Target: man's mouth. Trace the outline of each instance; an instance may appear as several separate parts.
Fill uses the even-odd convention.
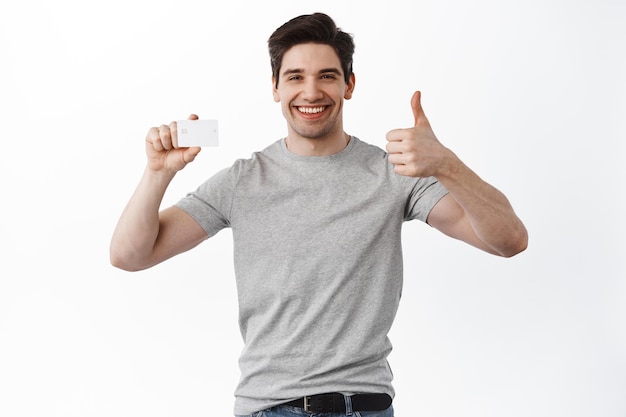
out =
[[[307,107],[299,106],[301,107],[297,107],[298,111],[305,114],[317,114],[322,112],[328,107],[326,106],[311,107]]]

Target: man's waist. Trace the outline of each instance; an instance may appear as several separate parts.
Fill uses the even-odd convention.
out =
[[[392,403],[392,398],[388,394],[370,393],[347,395],[339,393],[326,393],[303,397],[283,404],[282,405],[302,408],[304,411],[318,413],[344,413],[348,411],[348,407],[352,411],[383,411],[390,407]]]

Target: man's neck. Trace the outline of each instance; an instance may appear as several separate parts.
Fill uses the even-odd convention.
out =
[[[342,151],[349,144],[350,136],[343,131],[339,134],[323,138],[306,138],[290,132],[285,141],[288,150],[292,153],[303,156],[326,156],[336,154]]]

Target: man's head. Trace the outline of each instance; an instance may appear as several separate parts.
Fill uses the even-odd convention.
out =
[[[344,78],[347,84],[352,74],[353,56],[355,47],[352,36],[338,28],[330,17],[321,13],[316,13],[309,15],[303,15],[290,20],[277,29],[268,40],[269,51],[273,77],[275,81],[275,87],[278,87],[279,75],[284,54],[295,45],[309,43],[315,43],[329,45],[334,49],[341,63]]]

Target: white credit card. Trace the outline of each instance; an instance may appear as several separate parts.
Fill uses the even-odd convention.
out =
[[[181,147],[204,146],[218,146],[218,124],[217,120],[177,120],[177,130],[178,146]]]

